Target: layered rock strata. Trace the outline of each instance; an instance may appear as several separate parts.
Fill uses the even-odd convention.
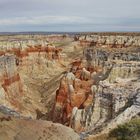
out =
[[[103,43],[98,40],[98,44],[86,45],[84,43],[83,54],[82,59],[72,62],[71,68],[61,81],[60,86],[56,93],[56,97],[55,104],[53,110],[53,121],[61,123],[72,127],[75,131],[80,132],[84,131],[88,133],[96,133],[102,130],[106,123],[114,120],[119,115],[123,113],[129,107],[131,100],[130,96],[135,96],[135,92],[139,87],[138,75],[136,73],[140,67],[139,51],[136,51],[139,44],[134,45],[130,44],[126,46],[122,43],[119,43],[123,46],[117,46],[120,45],[116,43],[116,46],[110,46],[114,44],[112,42],[105,50],[103,46],[102,48]],[[116,40],[122,38],[124,40],[128,37],[121,37],[119,38],[116,36]],[[132,52],[130,47],[138,46]],[[130,42],[135,38],[129,37],[128,39]],[[117,47],[123,48],[119,50],[113,49]],[[115,37],[106,37],[110,40]],[[137,37],[136,42],[139,43],[139,38]],[[89,41],[87,38],[83,38],[88,42]],[[91,37],[91,41],[96,39]],[[125,50],[125,46],[126,47],[130,48]],[[82,40],[81,38],[79,37],[80,42]],[[124,122],[128,120],[125,118]],[[138,114],[137,110],[135,114]]]
[[[16,122],[20,122],[20,119],[41,119],[49,120],[63,124],[72,128],[77,132],[83,135],[88,134],[106,133],[111,129],[115,127],[119,124],[129,120],[133,117],[139,115],[139,102],[140,72],[139,74],[140,66],[140,40],[139,35],[128,35],[90,34],[85,35],[74,36],[70,35],[53,35],[49,36],[43,35],[26,35],[28,36],[21,35],[4,37],[0,37],[0,45],[1,49],[0,54],[0,111],[9,116],[14,116],[17,118],[21,118]],[[41,123],[37,121],[24,121],[24,123],[35,124],[39,125]],[[0,132],[4,138],[8,136],[9,138],[9,133]],[[19,135],[12,132],[18,138],[21,136],[25,138],[22,132]],[[11,118],[7,117],[1,119],[3,123]],[[57,138],[52,136],[52,132],[47,132],[51,134],[50,139]],[[68,134],[68,137],[59,137],[62,139],[70,138]],[[77,137],[74,133],[69,133],[73,135]],[[49,138],[45,136],[43,138]],[[29,125],[28,127],[32,129]]]

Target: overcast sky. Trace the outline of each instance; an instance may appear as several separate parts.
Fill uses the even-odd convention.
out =
[[[73,32],[74,31],[140,31],[140,0],[0,0],[0,32],[27,31],[60,31],[64,32],[69,31]]]

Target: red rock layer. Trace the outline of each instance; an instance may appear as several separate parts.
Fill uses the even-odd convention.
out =
[[[82,65],[80,61],[74,61],[76,62],[72,62],[72,67],[71,71],[74,68],[76,68],[75,76],[75,79],[68,79],[67,76],[62,79],[60,85],[59,89],[56,92],[56,97],[55,106],[53,112],[53,118],[54,122],[58,122],[69,126],[70,124],[70,116],[71,118],[73,108],[76,107],[80,109],[83,109],[87,107],[92,104],[94,95],[92,94],[91,89],[92,84],[92,80],[90,80],[90,79],[86,81],[85,79],[79,80],[81,79],[76,79],[76,78],[80,78],[82,71]],[[70,84],[74,89],[74,91],[72,93],[70,90]]]

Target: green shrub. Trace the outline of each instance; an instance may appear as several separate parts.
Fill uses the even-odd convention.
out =
[[[129,122],[121,125],[120,125],[116,128],[112,130],[109,134],[109,137],[113,137],[117,139],[118,140],[140,140],[140,119],[134,119]]]

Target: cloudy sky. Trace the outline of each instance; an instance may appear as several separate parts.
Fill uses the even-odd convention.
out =
[[[140,0],[0,0],[0,32],[10,32],[17,31],[15,32],[24,31],[60,31],[64,32],[69,31],[69,32],[78,31],[140,31]]]

